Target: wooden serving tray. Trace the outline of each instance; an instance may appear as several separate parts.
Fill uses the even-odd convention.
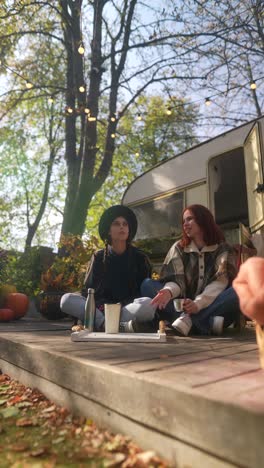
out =
[[[86,330],[82,330],[80,331],[71,333],[71,340],[74,342],[82,341],[89,342],[99,341],[104,342],[102,341],[115,342],[142,342],[146,343],[151,342],[156,342],[161,343],[166,342],[166,334],[158,332],[156,333],[120,333],[112,334],[101,332],[90,332]]]

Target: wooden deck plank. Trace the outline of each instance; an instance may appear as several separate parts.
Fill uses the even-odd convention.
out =
[[[212,351],[206,351],[191,353],[188,352],[180,354],[177,354],[173,356],[162,354],[158,357],[156,359],[148,360],[124,362],[119,363],[115,361],[111,362],[112,365],[117,365],[122,368],[123,367],[129,370],[134,372],[141,373],[168,369],[172,367],[180,366],[193,363],[201,362],[205,362],[205,364],[210,360],[214,360],[218,358],[226,356],[226,357],[230,358],[234,357],[237,353],[243,353],[243,359],[247,359],[247,353],[250,351],[256,351],[256,347],[253,345],[246,345],[240,348],[239,352],[234,346],[229,349],[219,349]]]
[[[223,357],[218,357],[210,360],[187,363],[167,369],[159,369],[158,371],[148,372],[149,376],[154,379],[157,378],[167,382],[168,385],[176,387],[179,382],[183,385],[190,388],[197,388],[198,386],[212,384],[243,373],[259,369],[259,361],[257,352],[254,350],[247,352],[245,361],[244,355],[235,355]]]
[[[88,413],[110,424],[114,421],[133,432],[144,433],[144,437],[153,437],[156,446],[167,449],[178,468],[186,468],[185,460],[179,456],[179,447],[186,451],[186,459],[193,468],[218,466],[222,468],[229,466],[258,468],[258,460],[264,459],[262,433],[264,417],[264,373],[260,370],[254,330],[247,331],[238,336],[231,332],[222,337],[187,338],[169,337],[167,344],[161,344],[89,343],[71,343],[69,328],[43,324],[43,329],[35,323],[30,327],[23,323],[7,326],[0,325],[0,337],[1,365],[15,372],[29,382],[36,382],[51,398]]]

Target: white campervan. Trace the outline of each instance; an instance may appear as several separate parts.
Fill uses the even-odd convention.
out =
[[[216,221],[224,230],[227,240],[233,243],[241,243],[241,225],[248,227],[258,254],[264,256],[264,205],[263,201],[264,185],[263,175],[264,137],[264,116],[254,120],[200,144],[157,165],[150,170],[138,177],[129,185],[122,199],[122,203],[132,208],[138,219],[139,226],[136,239],[140,245],[149,246],[153,259],[161,260],[169,247],[181,233],[181,214],[184,207],[191,204],[197,203],[205,205],[214,213]]]

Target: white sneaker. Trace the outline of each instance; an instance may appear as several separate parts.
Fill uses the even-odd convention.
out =
[[[133,324],[131,319],[130,321],[126,322],[120,322],[119,327],[119,332],[122,333],[134,333]]]
[[[189,314],[183,313],[182,313],[179,318],[178,318],[172,323],[172,327],[176,329],[180,334],[184,336],[188,336],[192,326],[192,322],[190,317]]]
[[[215,316],[214,318],[213,316],[212,330],[211,330],[213,334],[218,336],[222,335],[223,331],[224,323],[224,317],[220,316]]]

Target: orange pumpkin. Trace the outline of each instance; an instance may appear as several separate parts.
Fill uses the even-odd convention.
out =
[[[4,309],[0,309],[0,321],[7,321],[14,320],[15,318],[15,312],[13,310],[6,308],[2,308]]]
[[[8,284],[3,284],[1,285],[0,286],[0,308],[3,307],[4,307],[5,301],[6,298],[9,293],[12,293],[17,292],[16,287],[12,285]]]
[[[7,295],[5,302],[5,307],[14,311],[16,320],[17,319],[23,317],[26,313],[29,305],[29,301],[28,297],[24,294],[20,293],[11,293]]]

